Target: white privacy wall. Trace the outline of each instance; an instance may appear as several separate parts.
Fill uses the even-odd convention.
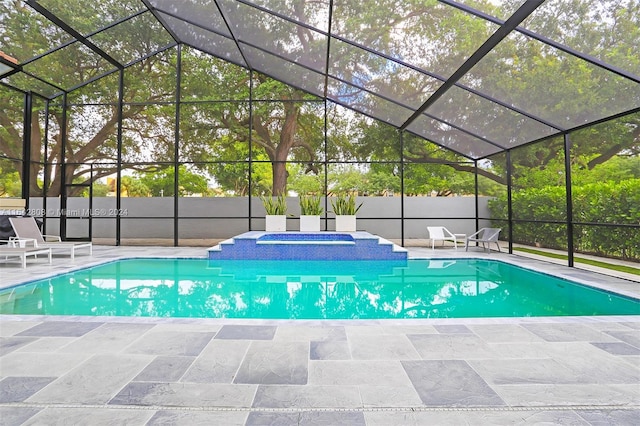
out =
[[[357,202],[363,204],[358,214],[358,229],[389,238],[401,238],[403,222],[398,218],[404,216],[404,235],[406,239],[428,238],[426,226],[441,225],[456,233],[475,233],[475,197],[405,197],[403,207],[400,197],[358,197]],[[177,214],[180,239],[227,238],[248,231],[250,212],[252,230],[263,230],[265,212],[260,199],[255,197],[251,199],[251,213],[248,197],[236,197],[194,198],[178,198]],[[121,202],[121,238],[174,238],[174,199],[170,197],[140,198],[122,197]],[[112,197],[95,197],[91,206],[92,222],[92,233],[94,238],[116,238],[116,199]],[[86,237],[88,233],[89,198],[68,198],[67,207],[67,237]],[[59,235],[60,199],[49,197],[46,205],[47,233]],[[287,229],[291,231],[298,230],[298,219],[300,212],[297,198],[291,196],[288,200],[288,212]],[[42,198],[31,198],[28,214],[38,217],[44,216],[45,211]],[[488,203],[489,197],[479,197],[478,202],[478,217],[489,217]],[[334,216],[328,203],[326,229],[324,216],[322,220],[323,229],[334,230]],[[480,220],[480,227],[489,225],[488,221]]]

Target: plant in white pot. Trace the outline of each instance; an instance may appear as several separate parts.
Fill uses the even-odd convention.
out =
[[[331,201],[332,207],[336,217],[336,231],[341,232],[356,232],[356,214],[363,204],[356,205],[355,198],[353,195],[338,195],[335,199]]]
[[[322,206],[322,197],[315,195],[300,195],[299,202],[301,211],[300,222],[300,231],[305,232],[320,232],[320,217],[324,210]]]
[[[277,232],[286,231],[286,215],[287,207],[285,195],[280,195],[276,197],[261,197],[266,212],[265,223],[265,230],[268,232]]]

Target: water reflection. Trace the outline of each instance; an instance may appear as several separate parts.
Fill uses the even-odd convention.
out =
[[[640,303],[594,291],[540,274],[533,273],[499,262],[479,260],[412,260],[399,262],[369,261],[213,261],[189,259],[135,259],[115,262],[19,287],[0,293],[0,314],[84,315],[223,318],[314,319],[434,318],[563,315],[640,314]]]

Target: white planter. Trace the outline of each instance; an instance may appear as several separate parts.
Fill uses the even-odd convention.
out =
[[[305,232],[320,232],[320,215],[300,215],[300,231]]]
[[[336,232],[356,232],[356,215],[336,215]]]
[[[281,232],[286,231],[286,215],[266,215],[265,226],[265,230],[268,232]]]

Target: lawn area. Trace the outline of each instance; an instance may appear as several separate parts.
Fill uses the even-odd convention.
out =
[[[640,276],[640,268],[636,268],[628,266],[615,264],[606,262],[589,259],[577,256],[574,256],[574,261],[579,263],[588,264],[594,266],[631,274]],[[562,254],[552,253],[540,250],[520,247],[514,247],[514,251],[519,251],[542,256],[558,259],[568,260],[568,256]]]

